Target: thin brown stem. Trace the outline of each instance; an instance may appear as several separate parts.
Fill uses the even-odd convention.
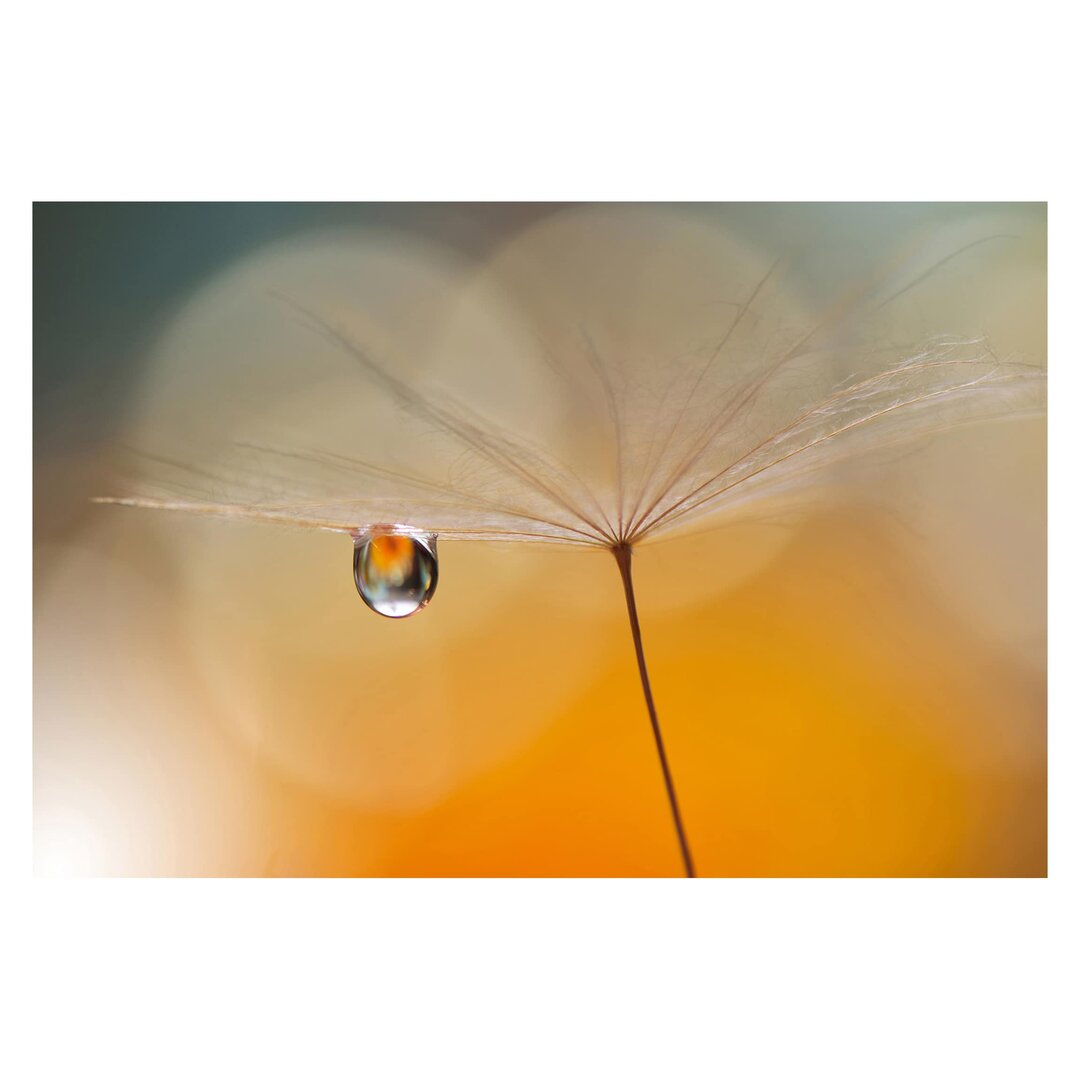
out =
[[[651,689],[636,606],[631,569],[632,547],[623,543],[611,548],[619,568],[624,588],[629,621],[635,649],[639,673],[673,821],[680,847],[686,877],[697,877],[680,811],[673,780],[666,753]]]

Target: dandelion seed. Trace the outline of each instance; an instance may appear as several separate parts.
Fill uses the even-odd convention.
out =
[[[693,877],[695,868],[649,681],[633,583],[632,554],[642,544],[760,506],[767,513],[779,497],[803,490],[835,463],[959,424],[1038,413],[1043,407],[1044,373],[1038,366],[998,356],[984,335],[931,336],[915,346],[899,344],[887,333],[888,315],[932,286],[939,270],[959,266],[971,243],[925,259],[898,260],[810,308],[791,301],[788,262],[749,257],[697,224],[637,210],[562,216],[495,259],[488,278],[525,300],[540,351],[517,360],[496,350],[460,350],[484,375],[468,386],[515,416],[496,420],[491,407],[401,372],[313,301],[279,293],[278,304],[365,380],[364,403],[373,389],[395,407],[393,447],[419,447],[418,462],[405,464],[356,452],[362,425],[344,404],[343,437],[281,442],[245,438],[216,468],[201,468],[158,454],[151,489],[98,501],[341,532],[353,538],[355,585],[369,608],[393,618],[412,615],[430,602],[438,580],[435,539],[556,544],[612,552],[619,570],[644,697],[685,872]],[[330,413],[324,408],[317,423],[330,432]],[[567,317],[578,301],[588,319]]]

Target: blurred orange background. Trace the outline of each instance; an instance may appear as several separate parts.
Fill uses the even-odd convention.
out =
[[[430,610],[394,624],[371,616],[353,591],[350,542],[340,536],[89,505],[111,483],[106,451],[139,409],[133,393],[160,334],[202,281],[261,244],[377,211],[360,207],[111,209],[38,207],[35,220],[35,433],[34,812],[37,874],[322,876],[678,875],[681,867],[637,677],[616,565],[605,552],[440,541],[440,586]],[[798,523],[743,522],[643,546],[634,556],[638,601],[656,702],[701,875],[1043,875],[1046,871],[1045,423],[1026,420],[946,433],[839,489]],[[378,211],[472,255],[552,207],[401,207]],[[1014,268],[1023,305],[1005,316],[1016,349],[1038,362],[1045,353],[1045,267],[1027,261]],[[202,222],[204,246],[155,276],[151,252],[175,252],[187,222]],[[966,207],[874,208],[901,233],[914,221],[973,213]],[[1043,208],[1020,208],[1023,226],[1037,238],[1046,230]],[[98,270],[108,283],[72,299]],[[223,237],[220,221],[246,223]]]

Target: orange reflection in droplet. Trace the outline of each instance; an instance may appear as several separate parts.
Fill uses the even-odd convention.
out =
[[[385,534],[375,536],[371,539],[369,557],[374,568],[381,573],[402,580],[411,573],[414,560],[415,541],[408,537],[399,535]]]

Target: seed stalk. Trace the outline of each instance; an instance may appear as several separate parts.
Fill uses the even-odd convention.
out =
[[[653,697],[646,663],[636,605],[631,566],[632,546],[626,543],[620,543],[611,548],[620,572],[623,584],[630,627],[635,649],[640,678],[672,817],[680,848],[685,875],[691,878],[697,876],[681,814]]]

